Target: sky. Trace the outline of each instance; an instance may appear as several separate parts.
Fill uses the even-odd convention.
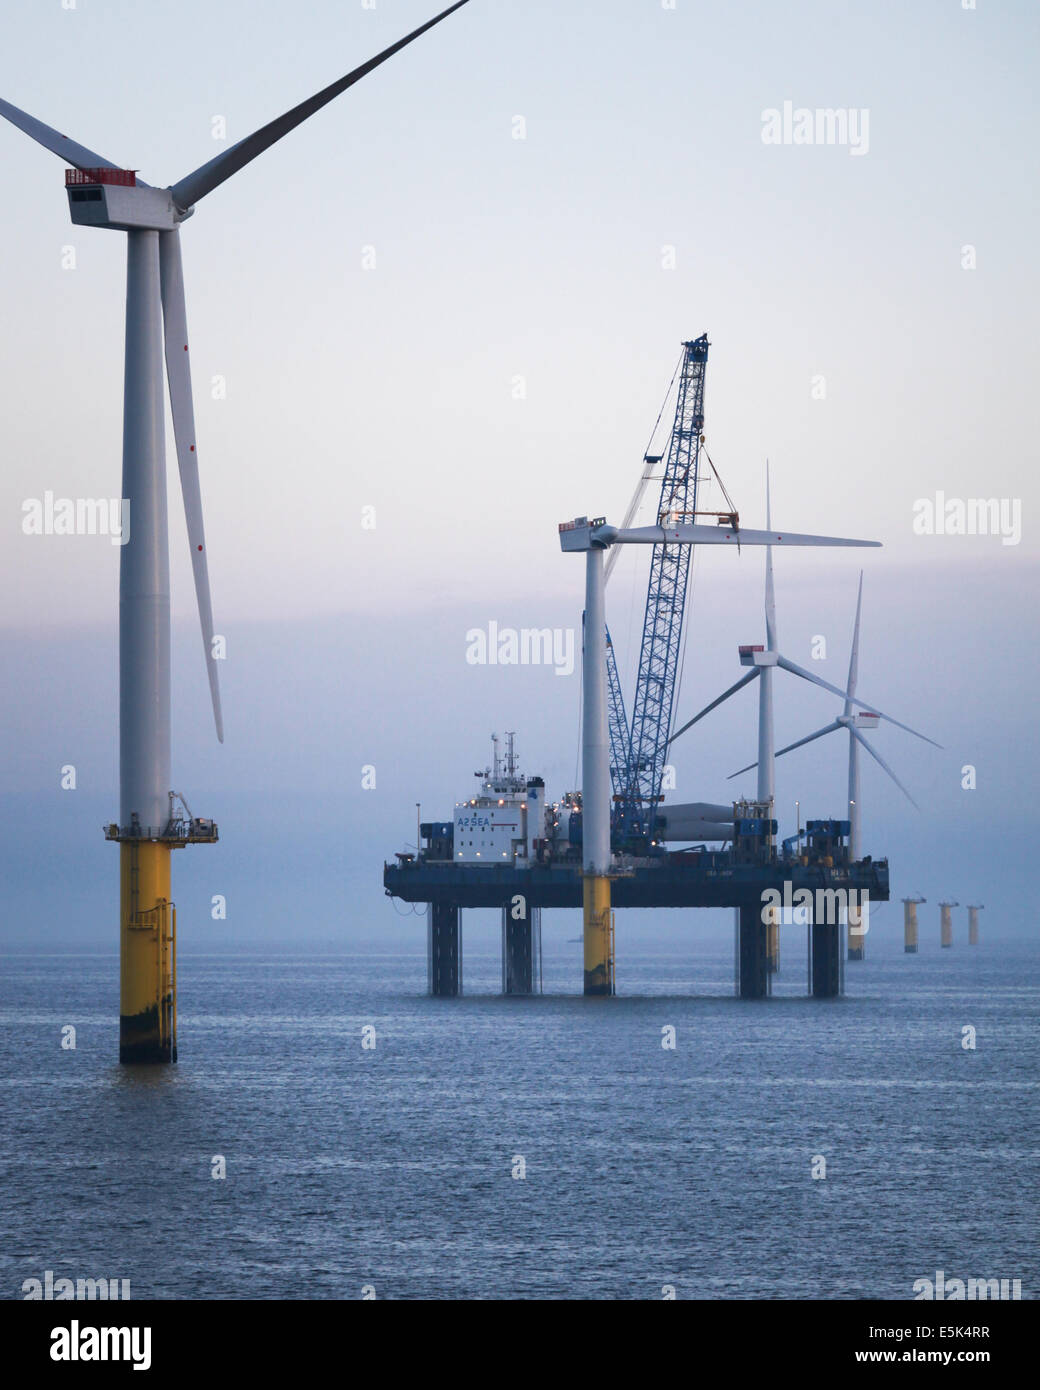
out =
[[[944,746],[939,751],[884,725],[873,739],[922,807],[916,811],[868,759],[862,773],[865,851],[891,858],[893,892],[986,902],[985,930],[995,937],[1035,932],[1027,902],[1036,775],[1036,355],[1031,309],[1037,301],[1036,6],[995,0],[711,5],[685,0],[473,0],[198,204],[182,231],[199,450],[217,630],[226,635],[224,746],[213,738],[176,477],[171,477],[176,781],[195,811],[218,819],[222,842],[176,858],[182,946],[225,940],[377,940],[403,929],[381,891],[382,863],[414,838],[415,809],[445,817],[488,758],[490,732],[515,728],[523,765],[556,795],[576,784],[579,672],[469,665],[466,632],[490,624],[581,630],[582,565],[558,549],[557,523],[583,513],[621,520],[683,340],[707,332],[706,445],[746,525],[764,524],[764,460],[770,459],[776,526],[882,540],[883,549],[776,556],[780,649],[836,685],[844,682],[859,570],[865,570],[860,692]],[[24,534],[28,499],[119,496],[125,238],[69,224],[60,161],[2,122],[0,156],[10,195],[0,234],[5,461],[0,479],[0,717],[3,739],[0,941],[116,943],[116,854],[99,829],[117,811],[116,644],[118,550],[104,537]],[[11,3],[6,7],[0,95],[159,186],[172,182],[431,16],[435,2]],[[679,720],[737,679],[736,644],[762,640],[762,554],[696,554]],[[754,756],[756,695],[745,691],[674,746],[678,800],[723,800],[754,782],[725,779]],[[778,816],[841,814],[845,798],[845,741],[831,736],[777,764]],[[608,616],[631,705],[649,553],[623,557],[608,588]],[[1011,535],[920,534],[935,496],[1005,500]],[[838,710],[827,693],[777,680],[777,746],[826,724]],[[847,143],[768,143],[769,111],[852,112]],[[209,920],[211,894],[228,896],[228,920]],[[60,768],[72,764],[77,789],[61,790]]]

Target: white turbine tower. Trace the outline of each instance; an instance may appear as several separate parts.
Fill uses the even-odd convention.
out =
[[[122,497],[130,507],[130,539],[120,550],[120,821],[108,827],[108,838],[121,842],[121,920],[120,1061],[176,1061],[175,912],[170,897],[170,851],[179,844],[217,839],[213,823],[175,814],[170,784],[170,603],[162,359],[164,346],[178,462],[217,738],[223,737],[194,423],[179,228],[196,203],[329,102],[464,4],[458,2],[326,88],[248,136],[168,188],[156,188],[1,99],[0,115],[73,167],[65,174],[72,222],[126,232],[128,246],[125,357]]]
[[[686,524],[621,529],[607,525],[604,518],[581,517],[559,526],[561,549],[566,552],[586,552],[586,589],[583,668],[582,823],[583,853],[584,987],[585,995],[609,995],[614,993],[610,880],[612,861],[610,838],[610,784],[608,736],[604,552],[615,544],[726,545],[738,551],[742,545],[829,546],[880,546],[877,542],[786,533],[739,530],[729,526]]]

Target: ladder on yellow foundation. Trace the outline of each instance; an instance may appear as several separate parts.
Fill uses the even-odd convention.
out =
[[[615,995],[615,912],[610,909],[608,928],[608,992],[611,997]]]
[[[172,1056],[176,1051],[176,905],[166,900],[160,900],[153,909],[134,912],[130,929],[157,933],[159,949],[157,953],[158,971],[156,997],[159,1001],[158,1014],[159,1043],[162,1048],[169,1048]],[[136,874],[136,866],[130,872]]]

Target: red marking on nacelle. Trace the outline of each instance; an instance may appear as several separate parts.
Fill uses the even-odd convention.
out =
[[[136,187],[136,171],[111,168],[96,168],[80,169],[65,169],[65,183],[67,187],[88,184],[103,184]]]
[[[200,544],[197,546],[197,550],[200,552],[203,550],[203,546]]]
[[[195,446],[194,445],[190,446],[190,452],[195,452]]]

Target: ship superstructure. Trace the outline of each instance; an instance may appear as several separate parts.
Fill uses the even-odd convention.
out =
[[[478,795],[455,803],[451,857],[455,862],[487,865],[532,862],[536,859],[540,842],[546,838],[546,814],[544,780],[539,777],[526,778],[519,772],[514,732],[507,732],[505,757],[501,755],[498,734],[492,736],[493,759],[489,766],[474,773],[479,783]]]

